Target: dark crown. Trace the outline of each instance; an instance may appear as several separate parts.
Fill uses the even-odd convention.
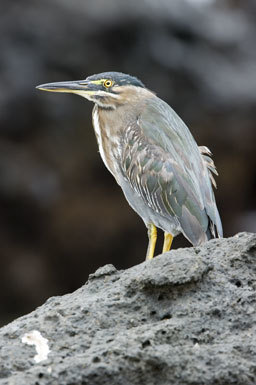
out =
[[[109,79],[121,86],[124,85],[133,85],[139,87],[145,88],[145,86],[140,80],[135,77],[131,76],[130,75],[118,72],[106,72],[98,74],[87,77],[86,81],[87,80],[92,80]]]

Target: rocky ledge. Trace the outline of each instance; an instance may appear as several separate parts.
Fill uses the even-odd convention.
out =
[[[0,330],[0,384],[25,385],[35,384],[78,385],[109,384],[113,385],[210,384],[256,384],[256,234],[241,233],[231,238],[213,240],[200,247],[175,250],[124,271],[118,271],[111,265],[104,266],[91,275],[87,283],[72,294],[50,298],[45,304],[29,314],[14,321]]]

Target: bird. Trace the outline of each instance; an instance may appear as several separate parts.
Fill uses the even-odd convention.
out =
[[[164,232],[163,253],[169,251],[174,237],[182,233],[193,246],[198,246],[211,239],[223,236],[222,224],[215,200],[213,189],[216,185],[213,174],[218,175],[217,171],[211,156],[211,151],[205,146],[198,146],[188,127],[171,107],[143,84],[137,77],[119,72],[104,72],[90,76],[83,80],[48,83],[36,87],[45,91],[71,93],[79,95],[94,103],[92,114],[93,125],[101,157],[105,165],[121,188],[129,204],[142,219],[148,231],[148,246],[146,254],[146,261],[154,257],[158,228]]]

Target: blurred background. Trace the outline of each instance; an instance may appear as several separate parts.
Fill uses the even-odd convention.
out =
[[[64,294],[80,287],[97,268],[110,262],[120,270],[144,261],[147,244],[147,234],[142,220],[132,211],[110,173],[106,170],[99,156],[91,121],[92,104],[75,95],[43,93],[35,89],[36,85],[47,82],[82,79],[94,73],[113,70],[135,75],[172,106],[188,125],[199,145],[206,145],[212,150],[218,171],[216,198],[223,222],[225,236],[230,236],[240,231],[256,231],[256,206],[255,199],[256,177],[256,22],[256,4],[254,0],[43,0],[1,0],[0,25],[0,307],[0,325],[32,310],[51,296]],[[183,237],[176,237],[173,248],[189,246]]]

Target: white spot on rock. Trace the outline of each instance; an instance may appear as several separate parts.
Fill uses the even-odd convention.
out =
[[[214,1],[216,0],[186,0],[187,2],[192,4],[194,6],[201,6],[210,5],[216,2]]]
[[[40,332],[36,330],[32,331],[24,334],[21,339],[23,344],[24,343],[30,345],[35,345],[36,350],[37,354],[34,357],[35,362],[38,363],[42,361],[47,359],[50,352],[50,350],[48,344],[48,340],[42,336]]]

